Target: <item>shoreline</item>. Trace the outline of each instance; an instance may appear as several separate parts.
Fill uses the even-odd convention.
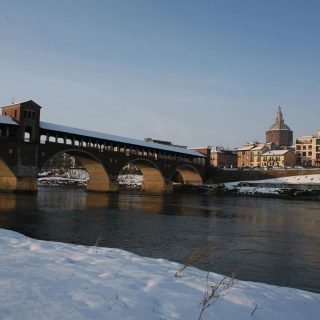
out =
[[[198,318],[201,311],[200,305],[209,287],[220,286],[219,294],[214,297],[213,305],[205,310],[204,319],[251,319],[253,315],[262,320],[272,319],[285,320],[317,319],[320,311],[320,294],[308,291],[256,282],[239,280],[211,272],[207,272],[191,266],[186,268],[179,277],[175,276],[183,265],[168,260],[143,257],[124,250],[103,247],[78,245],[33,239],[9,230],[0,229],[0,240],[1,252],[0,267],[1,271],[0,312],[5,318],[18,319],[91,319],[170,319],[193,320]],[[20,303],[22,296],[24,303]]]

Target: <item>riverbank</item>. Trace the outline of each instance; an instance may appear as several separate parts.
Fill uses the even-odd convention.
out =
[[[196,186],[192,185],[174,185],[174,191],[181,192],[223,195],[244,196],[267,197],[292,198],[300,197],[304,199],[315,200],[320,200],[320,174],[311,175],[284,177],[272,179],[245,181],[230,182],[218,184],[209,184]]]
[[[320,312],[320,295],[306,291],[226,278],[220,283],[224,276],[212,273],[208,273],[192,267],[186,268],[178,278],[174,275],[181,269],[181,265],[167,260],[146,258],[118,249],[91,247],[35,240],[14,232],[0,229],[0,313],[4,319],[78,319],[138,319],[172,319],[195,320],[199,318],[206,293],[212,286],[218,288],[212,305],[204,310],[203,319],[268,319],[287,320],[317,319]]]

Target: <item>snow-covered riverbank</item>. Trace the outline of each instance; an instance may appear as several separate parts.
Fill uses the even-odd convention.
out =
[[[318,194],[320,189],[320,174],[312,174],[314,175],[295,176],[270,179],[263,180],[245,181],[224,183],[220,187],[223,191],[246,195],[274,195],[278,196],[285,195],[290,195],[309,194],[311,195],[315,193]]]
[[[69,186],[82,187],[84,188],[87,184],[89,176],[85,176],[75,177],[69,175],[63,176],[43,175],[38,178],[38,185],[43,186],[64,186],[68,187]],[[139,189],[141,186],[143,180],[143,176],[135,174],[124,174],[118,176],[118,182],[120,186],[124,186],[128,189]]]
[[[116,249],[90,247],[34,240],[13,232],[0,229],[0,311],[1,319],[46,319],[108,319],[112,320],[123,319],[151,320],[167,319],[196,320],[199,316],[203,299],[208,285],[213,286],[221,280],[222,276],[210,272],[209,281],[207,272],[188,267],[179,278],[174,276],[181,266],[176,263],[161,259],[144,258],[128,252]],[[320,295],[295,289],[279,287],[258,283],[239,281],[235,280],[230,288],[223,291],[211,306],[204,311],[203,319],[218,319],[234,320],[245,319],[310,320],[319,318],[320,310]]]

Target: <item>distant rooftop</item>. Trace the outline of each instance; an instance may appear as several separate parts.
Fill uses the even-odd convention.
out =
[[[271,150],[269,151],[268,151],[264,153],[263,152],[263,156],[269,155],[273,156],[274,154],[274,156],[281,155],[285,154],[291,150]]]

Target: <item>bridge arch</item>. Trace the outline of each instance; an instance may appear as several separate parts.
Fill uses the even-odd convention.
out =
[[[177,167],[176,170],[172,173],[170,181],[171,180],[177,182],[179,182],[185,184],[189,184],[198,185],[203,183],[202,178],[200,173],[196,168],[191,165],[187,164]]]
[[[155,163],[147,159],[139,158],[128,161],[128,164],[131,164],[137,167],[141,172],[143,176],[143,178],[141,186],[141,190],[146,191],[162,191],[166,190],[166,184],[160,169],[159,168]]]
[[[52,156],[46,160],[49,161],[54,155],[65,153],[74,157],[79,160],[88,173],[89,177],[87,184],[86,190],[89,191],[102,192],[113,191],[110,181],[108,172],[107,172],[105,167],[99,159],[89,152],[85,150],[73,149],[64,149],[66,150],[59,151],[51,155]]]

